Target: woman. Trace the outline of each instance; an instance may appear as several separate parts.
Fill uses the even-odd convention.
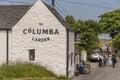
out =
[[[108,65],[110,65],[111,67],[112,63],[112,56],[109,55],[108,61]]]

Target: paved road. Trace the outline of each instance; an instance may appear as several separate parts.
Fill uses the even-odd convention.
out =
[[[81,75],[73,79],[76,80],[120,80],[120,59],[117,59],[118,62],[117,63],[115,67],[116,68],[112,68],[112,66],[108,66],[101,68],[96,68],[94,72],[88,75]]]

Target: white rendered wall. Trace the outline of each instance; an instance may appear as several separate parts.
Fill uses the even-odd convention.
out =
[[[6,64],[6,52],[7,50],[6,47],[7,49],[6,44],[6,37],[7,39],[6,34],[7,33],[6,30],[0,30],[0,65],[4,64],[5,62]]]
[[[74,38],[74,32],[73,31],[69,31],[69,77],[70,77],[74,75],[75,67],[74,59],[75,51]],[[71,61],[72,61],[72,65],[71,66]],[[72,57],[72,60],[71,59]]]
[[[57,74],[58,75],[66,75],[66,41],[66,29],[56,18],[47,8],[41,1],[42,0],[38,0],[31,8],[23,17],[12,29],[12,33],[11,38],[12,36],[11,43],[12,43],[11,46],[12,51],[10,53],[10,61],[14,62],[14,61],[18,62],[20,61],[25,62],[29,62],[29,54],[28,56],[29,51],[27,50],[31,49],[35,49],[35,60],[34,62],[42,65],[46,67],[47,67],[47,69],[51,70]],[[37,29],[57,29],[59,30],[59,34],[57,35],[52,35],[46,34],[42,35],[34,34],[23,34],[23,30],[28,28]],[[39,38],[50,37],[50,40],[45,42],[41,42],[35,41],[32,40],[32,36],[33,37]],[[43,23],[44,24],[40,26],[39,23]]]

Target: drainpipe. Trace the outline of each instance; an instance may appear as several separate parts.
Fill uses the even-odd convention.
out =
[[[66,43],[67,47],[66,50],[67,48],[66,59],[66,76],[69,77],[69,31],[70,30],[66,29],[67,33],[67,37],[66,35],[67,41],[67,45]]]
[[[9,62],[9,30],[6,30],[6,64],[10,63]]]

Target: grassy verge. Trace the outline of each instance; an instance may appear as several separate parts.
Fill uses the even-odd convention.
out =
[[[25,64],[23,64],[17,63],[19,64],[9,65],[2,65],[0,68],[0,80],[70,80],[64,77],[57,77],[53,72],[49,71],[45,68],[41,66],[32,64],[27,64],[29,63]]]

